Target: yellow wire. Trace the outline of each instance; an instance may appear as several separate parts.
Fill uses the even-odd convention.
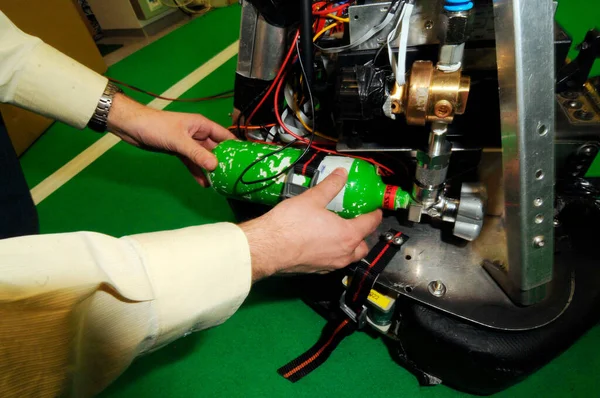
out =
[[[335,20],[341,22],[345,23],[349,23],[350,21],[350,19],[348,18],[339,17],[339,16],[332,14],[327,14],[327,17]]]
[[[340,24],[340,22],[335,22],[325,27],[320,31],[313,37],[313,42],[315,41],[326,32],[331,29]]]
[[[308,132],[313,133],[313,130],[306,124],[302,118],[299,110],[295,110],[297,118],[303,126]],[[323,134],[319,132],[314,132],[314,134],[322,138],[336,142],[338,142],[338,140],[332,137]]]

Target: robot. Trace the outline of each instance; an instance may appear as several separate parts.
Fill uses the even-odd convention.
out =
[[[549,362],[599,320],[600,273],[593,256],[593,227],[600,214],[598,181],[587,174],[600,146],[600,79],[587,79],[594,61],[600,54],[600,31],[589,31],[577,59],[566,62],[571,40],[554,20],[557,4],[550,0],[412,0],[328,2],[272,0],[243,0],[241,30],[234,102],[242,139],[287,145],[298,136],[343,155],[368,157],[392,170],[385,178],[411,192],[412,200],[407,212],[386,213],[382,226],[367,242],[374,247],[391,228],[410,236],[374,282],[372,293],[387,300],[367,299],[362,326],[381,335],[397,362],[414,373],[423,385],[446,384],[471,393],[490,394],[509,387]],[[349,287],[352,268],[312,282],[306,300],[329,319],[345,305],[340,299]],[[256,208],[232,202],[240,217],[252,215]],[[270,106],[274,96],[281,106]],[[254,129],[246,128],[250,119]]]

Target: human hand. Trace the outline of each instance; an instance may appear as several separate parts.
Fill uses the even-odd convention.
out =
[[[203,186],[208,186],[208,181],[202,169],[213,171],[217,165],[217,158],[210,152],[219,143],[228,139],[232,139],[236,137],[226,129],[198,114],[179,113],[156,110],[138,103],[122,94],[116,94],[108,119],[109,130],[128,143],[143,148],[177,154],[199,183]]]
[[[278,273],[294,272],[298,273],[325,272],[341,268],[364,257],[369,252],[364,238],[375,230],[382,220],[382,214],[380,210],[348,220],[342,218],[326,209],[327,204],[341,191],[347,181],[347,171],[338,169],[320,183],[299,196],[282,202],[266,214],[256,219],[240,225],[247,237],[252,257],[253,281]]]

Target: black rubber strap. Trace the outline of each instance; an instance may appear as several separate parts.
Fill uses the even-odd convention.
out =
[[[326,361],[342,340],[356,330],[356,324],[349,319],[345,319],[340,322],[329,322],[325,327],[317,343],[307,351],[278,370],[279,375],[294,383],[310,373]]]
[[[318,167],[327,154],[325,152],[319,151],[310,150],[303,156],[299,160],[294,167],[294,172],[305,176],[312,177],[314,176],[318,169]]]
[[[290,381],[295,382],[312,372],[327,360],[333,351],[345,337],[351,334],[362,326],[361,321],[366,318],[365,307],[368,296],[379,275],[408,238],[400,232],[392,230],[383,235],[382,239],[369,253],[364,259],[355,264],[354,276],[345,294],[344,303],[346,310],[340,309],[340,320],[329,322],[325,327],[317,343],[307,351],[278,370],[279,374]]]
[[[345,301],[347,306],[355,311],[359,311],[366,301],[369,294],[375,283],[377,278],[398,251],[401,245],[407,241],[408,237],[397,231],[389,231],[357,266],[354,272],[354,275],[346,294]]]

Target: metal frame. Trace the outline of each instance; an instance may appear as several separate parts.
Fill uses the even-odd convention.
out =
[[[521,305],[530,305],[542,301],[546,296],[553,273],[554,239],[553,222],[554,200],[554,144],[555,128],[554,85],[554,18],[555,4],[550,0],[497,0],[494,4],[497,55],[500,91],[503,162],[508,259],[507,264],[486,264],[486,269],[514,301]]]
[[[242,14],[240,26],[240,41],[236,73],[248,78],[270,81],[274,79],[280,67],[284,57],[286,38],[286,28],[270,25],[258,11],[252,3],[248,1],[242,1]]]

